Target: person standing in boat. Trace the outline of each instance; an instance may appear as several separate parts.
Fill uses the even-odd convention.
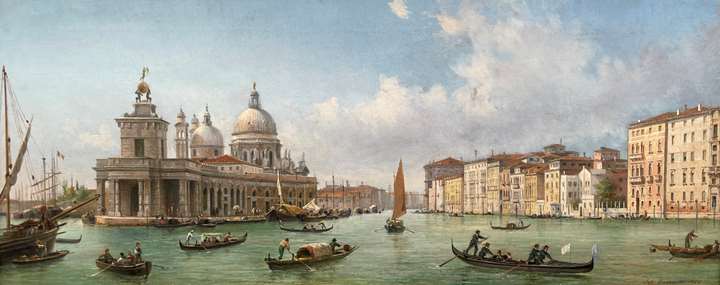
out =
[[[142,257],[141,259],[142,251],[141,244],[138,240],[135,245],[134,253],[136,261],[138,262],[142,262]]]
[[[194,230],[192,230],[189,232],[188,233],[186,237],[186,245],[189,244],[189,241],[194,238],[193,237]]]
[[[336,238],[333,238],[330,244],[329,244],[331,247],[333,251],[334,252],[335,252],[335,248],[337,247],[341,247],[342,246],[338,243]]]
[[[487,238],[481,235],[479,230],[476,230],[472,237],[468,247],[467,248],[464,252],[465,254],[469,254],[468,253],[471,248],[475,248],[474,249],[473,255],[477,255],[478,249],[478,243],[479,243],[481,239],[486,240]]]
[[[691,241],[699,237],[695,234],[695,230],[692,230],[686,235],[685,240],[685,246],[686,248],[690,248],[691,246]]]
[[[279,260],[282,260],[285,250],[292,254],[292,253],[289,247],[289,240],[290,239],[286,238],[280,242],[278,250],[279,250]]]

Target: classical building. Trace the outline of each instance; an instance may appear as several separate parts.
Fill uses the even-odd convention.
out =
[[[579,206],[579,216],[584,217],[598,217],[600,214],[597,209],[598,203],[596,192],[597,192],[596,185],[601,181],[607,178],[607,170],[603,169],[589,168],[583,168],[578,175],[578,178],[580,186],[580,190],[581,202]]]
[[[487,159],[481,159],[468,162],[464,164],[464,179],[465,211],[468,212],[478,214],[487,212],[486,203],[486,199],[487,163]]]
[[[560,211],[562,216],[573,216],[578,210],[581,199],[580,186],[578,175],[574,170],[569,173],[564,173],[560,175]]]
[[[655,212],[660,213],[666,218],[673,216],[693,217],[696,213],[700,216],[709,216],[716,211],[718,191],[717,179],[717,149],[718,143],[717,130],[720,108],[699,105],[694,108],[685,107],[674,112],[668,112],[628,125],[628,148],[630,164],[628,171],[628,184],[627,202],[630,212],[637,215],[650,215]]]
[[[452,213],[464,213],[463,188],[463,176],[458,175],[456,176],[450,176],[444,178],[444,190],[445,212]]]
[[[379,209],[392,208],[392,204],[386,202],[384,198],[388,195],[386,190],[364,184],[353,186],[347,184],[345,185],[328,185],[318,191],[316,203],[320,207],[328,209],[333,208],[349,208],[353,209],[358,208],[367,208],[374,204]]]
[[[546,214],[558,215],[562,214],[561,195],[561,175],[576,175],[583,167],[590,168],[592,164],[592,160],[589,158],[577,156],[563,156],[549,161],[549,170],[545,172],[544,203],[545,203],[543,213]]]
[[[545,172],[548,168],[548,164],[537,164],[530,167],[526,170],[525,181],[523,192],[524,215],[538,215],[543,213],[544,205],[544,186]]]
[[[464,163],[460,160],[450,157],[437,161],[433,161],[427,164],[423,167],[425,172],[425,187],[424,191],[428,202],[427,208],[432,209],[436,208],[438,204],[438,195],[440,191],[437,189],[432,189],[434,182],[440,177],[462,175],[464,171]]]
[[[244,160],[224,154],[223,138],[218,129],[214,127],[207,107],[201,123],[195,116],[189,126],[185,121],[186,115],[180,110],[175,125],[176,158],[167,158],[167,134],[169,123],[158,115],[149,95],[149,86],[142,78],[136,92],[138,96],[132,110],[115,119],[120,132],[120,155],[96,160],[96,172],[97,192],[102,196],[98,203],[98,223],[113,224],[144,224],[150,217],[159,215],[180,217],[205,216],[223,216],[237,214],[246,214],[253,210],[264,212],[280,202],[276,185],[278,177],[272,170],[277,164],[270,164],[271,160],[262,154],[266,149],[258,149],[255,154],[262,160]],[[284,203],[302,206],[316,196],[317,183],[315,178],[297,174],[295,170],[283,169],[283,173],[294,172],[290,175],[279,175]],[[265,117],[242,121],[251,126],[261,124],[269,118],[269,114]],[[258,134],[256,141],[266,141],[266,134]],[[250,132],[242,134],[244,139],[250,140],[252,136]],[[278,141],[271,155],[280,151]]]

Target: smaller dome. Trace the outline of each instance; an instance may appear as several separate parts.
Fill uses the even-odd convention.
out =
[[[222,132],[214,126],[203,124],[193,131],[191,142],[191,147],[211,146],[224,147]]]

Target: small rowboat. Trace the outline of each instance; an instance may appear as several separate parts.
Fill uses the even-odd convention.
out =
[[[205,250],[218,248],[230,246],[240,244],[246,241],[247,235],[247,231],[243,236],[239,238],[235,237],[230,238],[228,242],[222,241],[211,244],[205,244],[201,243],[193,244],[185,244],[181,241],[178,241],[179,245],[182,250]],[[212,237],[217,237],[221,238],[221,234],[204,234]]]
[[[706,256],[709,252],[710,254],[713,246],[707,246],[703,248],[691,248],[677,247],[673,247],[668,250],[673,257],[682,258],[698,258],[700,257],[714,259],[720,259],[720,253],[717,253]]]
[[[197,226],[203,227],[212,228],[216,226],[216,224],[214,223],[202,223],[204,224],[200,224]]]
[[[23,255],[12,260],[13,263],[18,264],[26,264],[37,263],[61,258],[69,254],[69,251],[65,250],[60,250],[60,251],[49,253],[45,256],[44,257],[32,256]]]
[[[670,240],[668,240],[668,244],[667,245],[663,245],[651,244],[650,246],[650,250],[651,252],[660,251],[668,251],[672,248],[682,248],[680,247],[676,247],[671,244]]]
[[[530,224],[523,226],[518,226],[514,224],[509,224],[504,227],[497,226],[493,226],[491,222],[490,226],[492,229],[497,230],[505,230],[509,231],[522,230],[526,229],[532,225]]]
[[[82,237],[82,234],[79,238],[75,239],[57,238],[56,237],[56,242],[59,243],[70,243],[75,244],[73,243],[78,243],[81,241]]]
[[[309,229],[311,228],[305,229],[296,229],[283,227],[282,225],[278,226],[283,230],[285,231],[292,232],[297,232],[316,233],[325,232],[329,231],[333,229],[334,225],[330,225],[332,226],[325,228],[321,228]]]
[[[452,252],[459,259],[466,263],[477,267],[497,269],[529,272],[552,273],[586,273],[592,271],[594,267],[594,261],[596,257],[596,251],[594,245],[592,258],[589,262],[583,263],[575,263],[556,261],[550,263],[540,264],[529,264],[517,261],[515,262],[501,262],[487,259],[483,259],[477,256],[469,255],[458,249],[451,243]]]
[[[274,258],[266,257],[265,261],[271,270],[279,270],[296,268],[307,267],[311,264],[323,263],[337,260],[342,259],[346,257],[356,250],[358,246],[351,247],[348,245],[346,245],[341,249],[336,250],[330,254],[325,255],[302,257],[298,257],[286,260],[278,260]],[[304,247],[310,246],[312,245],[307,245]]]
[[[96,260],[96,266],[104,271],[106,270],[121,274],[139,276],[145,275],[145,279],[151,273],[152,266],[152,262],[148,261],[143,262],[132,265],[123,265],[117,264],[107,263],[102,260]]]
[[[188,226],[193,225],[193,222],[191,221],[186,221],[188,222],[176,223],[159,224],[157,223],[153,224],[154,227],[159,228],[176,228]]]

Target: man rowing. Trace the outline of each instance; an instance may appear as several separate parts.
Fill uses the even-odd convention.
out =
[[[690,248],[691,246],[691,241],[699,237],[695,234],[695,230],[692,230],[686,235],[685,240],[685,246],[686,248]]]
[[[482,238],[483,241],[487,239],[488,238],[481,235],[479,230],[476,230],[472,237],[470,242],[467,248],[464,252],[465,254],[469,254],[468,253],[471,248],[475,248],[474,249],[473,255],[477,255],[478,249],[478,244]]]
[[[528,264],[540,264],[539,257],[541,253],[540,254],[539,244],[535,244],[531,250],[530,254],[529,252],[528,261],[527,259]]]

